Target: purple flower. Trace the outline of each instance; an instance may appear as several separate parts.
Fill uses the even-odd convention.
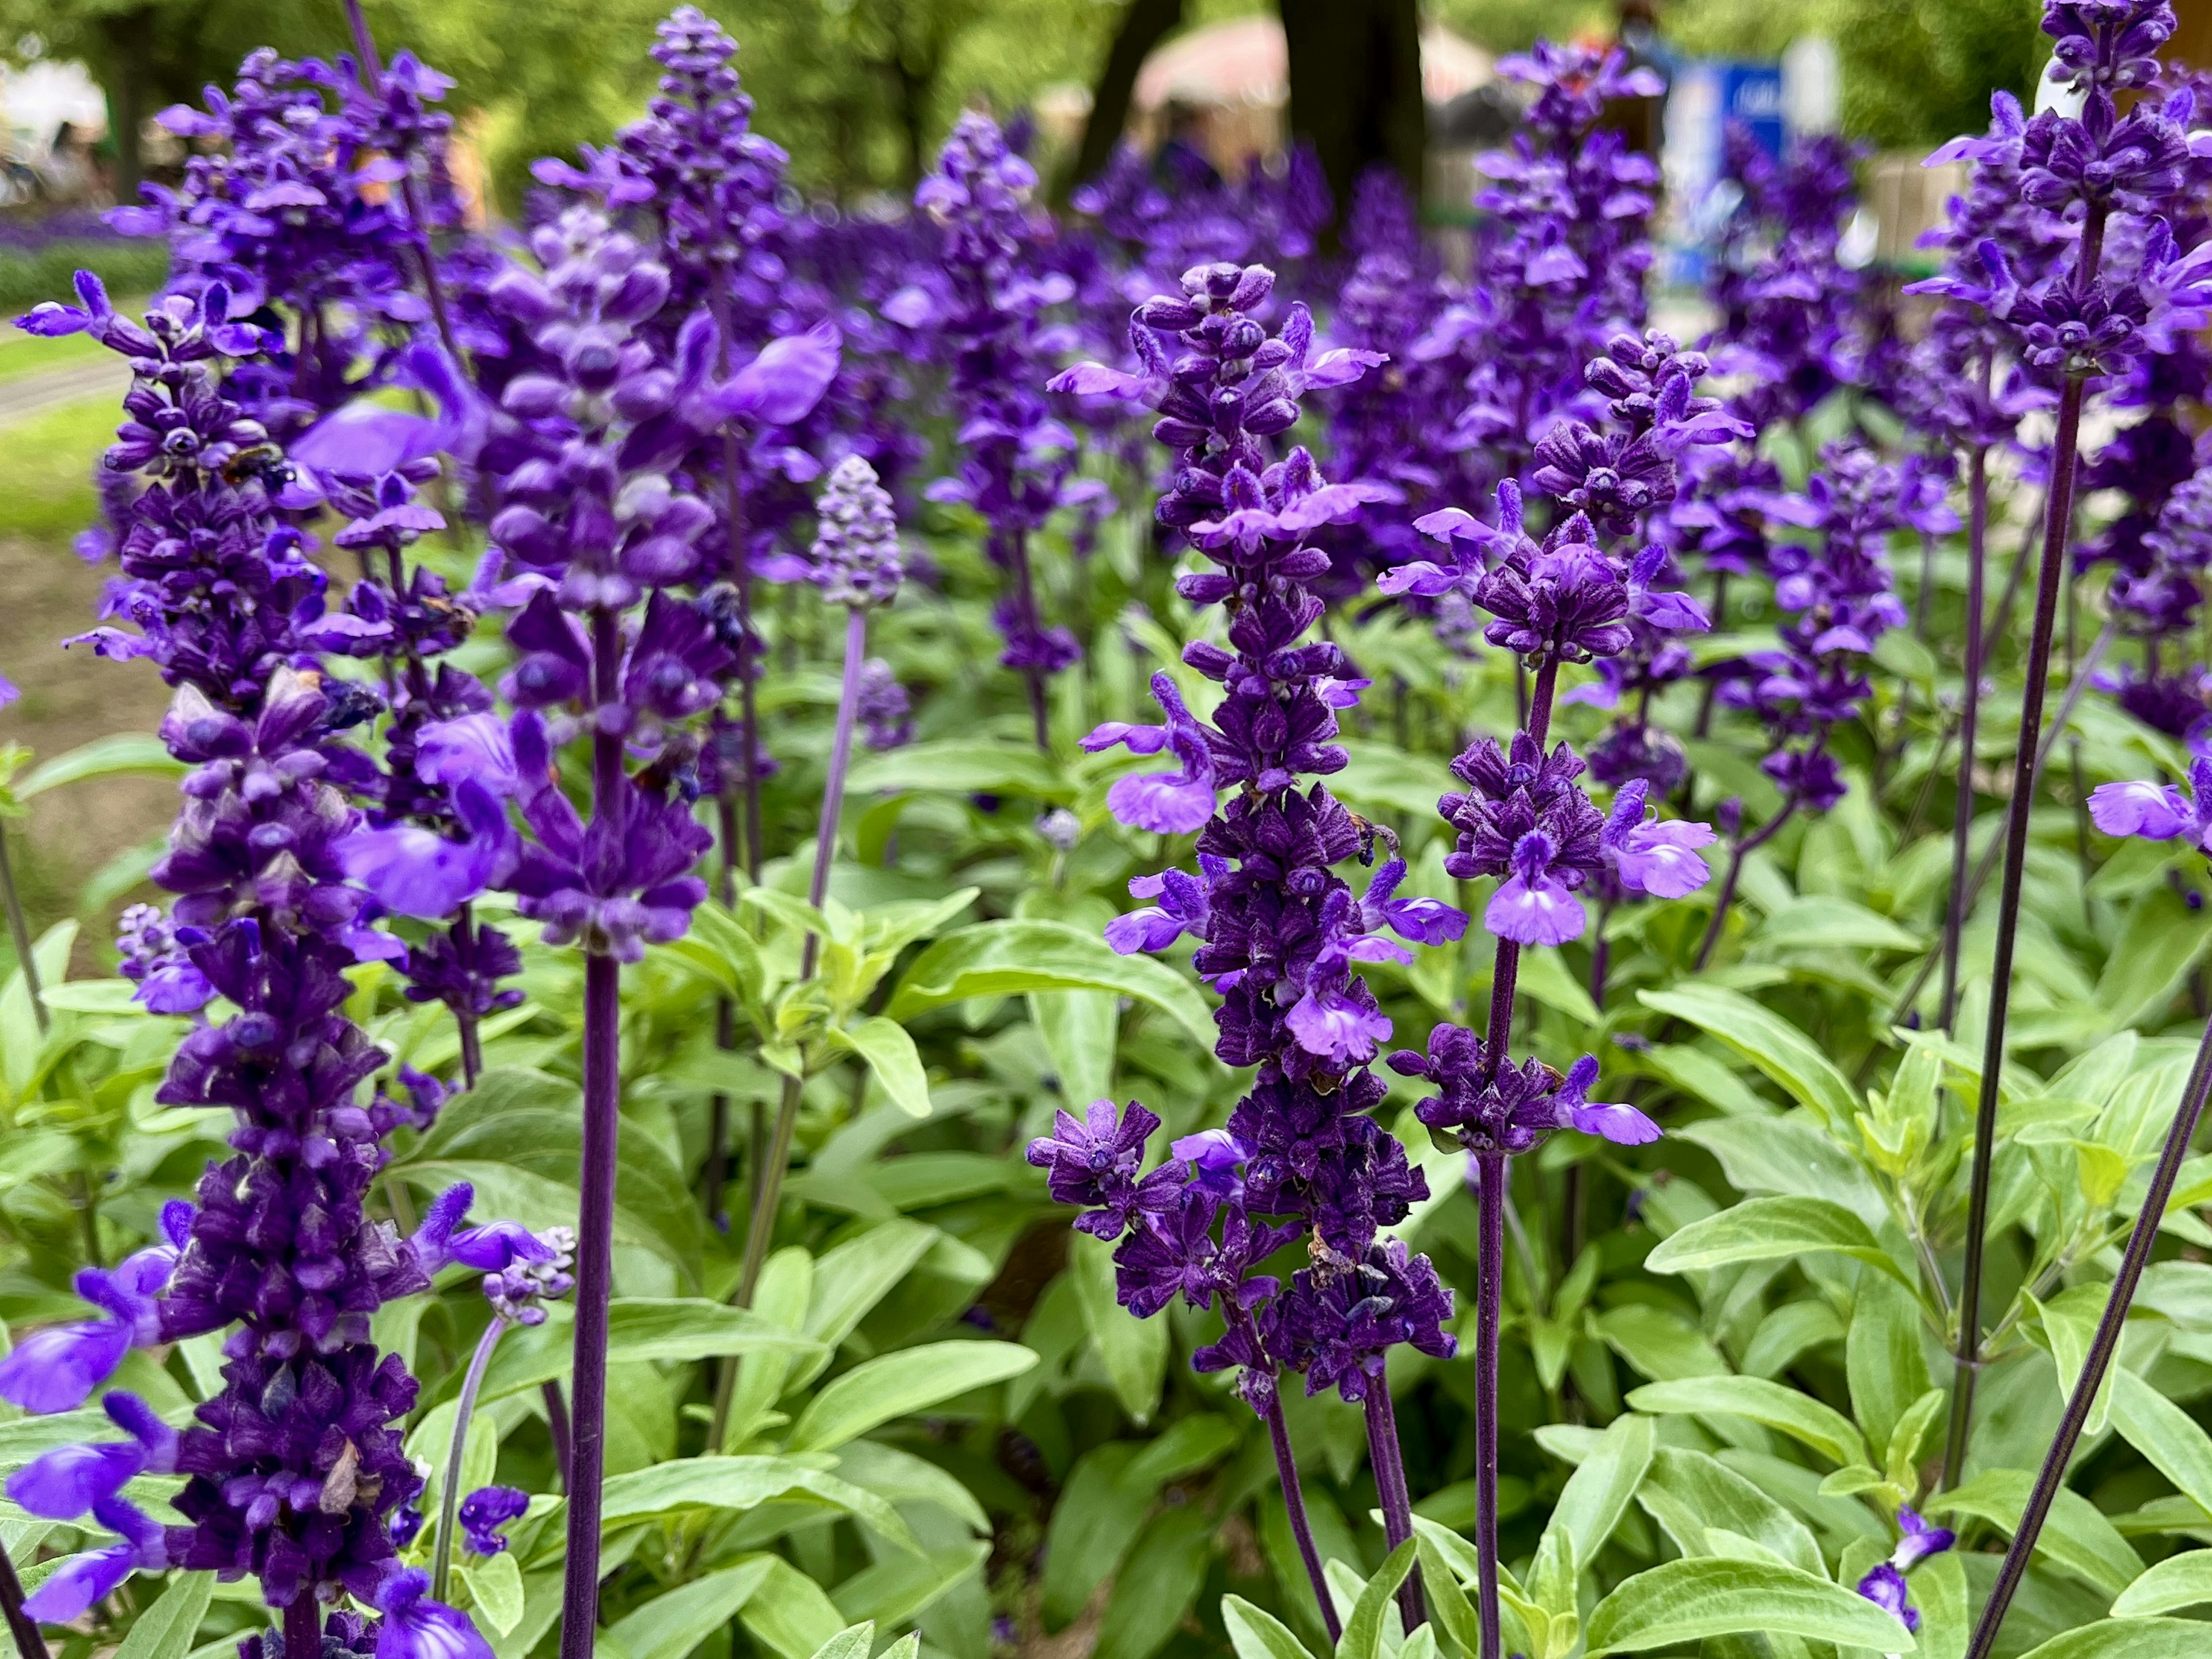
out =
[[[826,602],[854,608],[865,608],[890,602],[903,577],[896,520],[890,495],[879,486],[874,469],[855,454],[838,462],[819,498],[811,577],[821,587]]]
[[[388,912],[427,920],[445,918],[512,872],[520,843],[501,804],[472,777],[453,787],[451,799],[467,839],[457,842],[428,829],[410,825],[360,830],[337,843],[333,850],[347,875],[362,885]]]
[[[133,1346],[149,1345],[161,1339],[160,1311],[155,1298],[174,1273],[192,1212],[189,1204],[166,1206],[161,1222],[170,1243],[138,1252],[112,1273],[94,1268],[82,1269],[73,1283],[79,1296],[112,1316],[105,1320],[46,1328],[27,1335],[0,1363],[0,1396],[28,1412],[42,1414],[76,1409],[111,1375]]]
[[[1212,817],[1216,798],[1213,764],[1206,730],[1189,712],[1170,678],[1162,672],[1152,678],[1152,694],[1167,718],[1164,726],[1144,726],[1108,721],[1083,738],[1083,747],[1091,753],[1120,744],[1139,755],[1158,754],[1164,748],[1182,764],[1176,773],[1133,775],[1118,779],[1108,792],[1108,805],[1117,819],[1131,827],[1161,834],[1184,834],[1196,830]]]
[[[1623,886],[1630,891],[1669,899],[1683,897],[1704,886],[1711,877],[1711,867],[1697,854],[1697,849],[1712,844],[1717,837],[1710,825],[1688,821],[1657,822],[1654,811],[1647,820],[1648,783],[1639,777],[1624,785],[1617,794],[1600,842],[1607,863]]]
[[[142,1474],[169,1474],[174,1468],[179,1437],[137,1395],[114,1389],[101,1401],[110,1418],[133,1438],[127,1442],[63,1447],[40,1456],[9,1476],[5,1488],[9,1499],[31,1514],[50,1520],[73,1520],[103,1501],[116,1497],[128,1482]]]
[[[1551,1099],[1560,1125],[1621,1145],[1643,1145],[1659,1139],[1661,1132],[1653,1121],[1632,1105],[1589,1102],[1586,1099],[1588,1089],[1597,1081],[1599,1068],[1595,1058],[1585,1054],[1575,1062]]]
[[[375,1593],[374,1604],[383,1616],[375,1644],[375,1659],[492,1659],[492,1649],[465,1615],[447,1606],[428,1600],[428,1575],[417,1568],[395,1571]]]
[[[1583,1055],[1565,1076],[1534,1059],[1516,1065],[1507,1055],[1492,1056],[1485,1042],[1471,1030],[1443,1023],[1431,1030],[1427,1052],[1395,1050],[1386,1062],[1401,1075],[1425,1079],[1438,1093],[1417,1105],[1417,1117],[1436,1134],[1444,1135],[1473,1151],[1516,1154],[1531,1151],[1556,1130],[1570,1127],[1624,1145],[1643,1144],[1658,1138],[1659,1131],[1645,1115],[1630,1106],[1589,1103],[1586,1093],[1599,1075],[1595,1059]]]
[[[2212,823],[2206,815],[2212,811],[2212,763],[2200,757],[2192,764],[2190,799],[2174,786],[2138,781],[2109,782],[2093,790],[2088,802],[2091,817],[2101,832],[2116,836],[2132,836],[2162,842],[2185,836],[2200,849],[2212,850]]]
[[[1917,1633],[1921,1620],[1917,1611],[1911,1606],[1904,1575],[1893,1565],[1885,1561],[1877,1565],[1857,1582],[1857,1593],[1899,1620],[1909,1632]]]
[[[1495,891],[1485,911],[1485,927],[1496,936],[1525,945],[1561,945],[1578,937],[1588,924],[1583,906],[1554,868],[1560,848],[1543,830],[1532,830],[1518,836],[1510,857],[1508,877]],[[1579,873],[1565,866],[1568,874]]]
[[[1441,1283],[1427,1257],[1410,1255],[1401,1241],[1377,1241],[1357,1261],[1330,1255],[1293,1275],[1291,1291],[1271,1308],[1270,1340],[1286,1352],[1294,1368],[1304,1371],[1309,1396],[1334,1386],[1346,1401],[1358,1402],[1382,1383],[1389,1348],[1404,1343],[1441,1360],[1456,1357],[1457,1339],[1442,1328],[1453,1312],[1453,1294]]]
[[[1080,1121],[1065,1109],[1056,1113],[1054,1133],[1032,1140],[1024,1152],[1028,1164],[1048,1170],[1048,1188],[1055,1203],[1096,1207],[1077,1219],[1075,1226],[1102,1238],[1118,1238],[1142,1213],[1167,1206],[1183,1182],[1181,1168],[1166,1164],[1139,1179],[1137,1176],[1147,1138],[1161,1120],[1134,1101],[1120,1115],[1110,1100],[1092,1102]]]
[[[1176,870],[1132,878],[1128,887],[1133,897],[1160,899],[1159,904],[1119,916],[1107,925],[1106,941],[1120,954],[1161,951],[1187,933],[1201,941],[1206,936],[1208,884],[1220,882],[1228,869],[1224,860],[1209,854],[1200,854],[1200,878]]]
[[[1908,1506],[1900,1506],[1896,1517],[1903,1535],[1889,1562],[1899,1572],[1907,1571],[1921,1559],[1948,1550],[1955,1544],[1955,1534],[1949,1528],[1929,1526],[1920,1515]]]
[[[70,1624],[118,1588],[135,1571],[161,1571],[173,1565],[164,1529],[125,1500],[110,1495],[93,1505],[93,1519],[122,1538],[120,1542],[69,1559],[23,1601],[23,1611],[36,1621],[52,1624]]]
[[[509,1543],[500,1528],[525,1514],[530,1504],[529,1494],[517,1488],[493,1486],[477,1489],[462,1498],[457,1512],[468,1550],[482,1557],[504,1553]]]

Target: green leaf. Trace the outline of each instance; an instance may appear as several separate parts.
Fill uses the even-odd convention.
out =
[[[1518,988],[1524,994],[1581,1024],[1595,1027],[1602,1024],[1602,1016],[1585,988],[1569,969],[1559,951],[1534,951],[1522,953],[1518,969]]]
[[[1164,963],[1145,956],[1119,956],[1098,936],[1066,923],[1037,918],[987,921],[945,935],[925,949],[906,971],[884,1012],[890,1018],[902,1021],[930,1009],[973,998],[1065,990],[1104,990],[1144,1001],[1169,1015],[1208,1053],[1216,1037],[1210,1008],[1190,981]]]
[[[797,1365],[787,1387],[805,1387],[831,1363],[835,1354],[866,1315],[908,1274],[941,1235],[936,1228],[902,1218],[892,1218],[846,1240],[825,1252],[813,1267],[811,1299],[805,1314],[805,1334],[823,1346],[815,1358]]]
[[[1730,1414],[1744,1417],[1793,1437],[1839,1465],[1871,1462],[1860,1431],[1834,1409],[1792,1389],[1764,1379],[1737,1376],[1650,1384],[1629,1393],[1626,1401],[1632,1408],[1654,1414]]]
[[[1124,1410],[1139,1426],[1149,1423],[1160,1401],[1168,1358],[1169,1333],[1158,1319],[1138,1319],[1118,1303],[1112,1244],[1085,1233],[1072,1234],[1069,1269],[1085,1326]]]
[[[832,1045],[860,1055],[873,1073],[894,1104],[914,1117],[927,1118],[932,1112],[928,1079],[913,1038],[896,1020],[877,1015],[848,1027],[833,1029],[828,1035]]]
[[[1747,996],[1717,986],[1692,985],[1665,992],[1640,991],[1638,997],[1646,1006],[1692,1024],[1755,1064],[1794,1098],[1821,1116],[1832,1128],[1849,1125],[1858,1103],[1846,1077],[1808,1036]]]
[[[829,1450],[890,1420],[920,1412],[1024,1372],[1038,1362],[1036,1352],[1012,1343],[951,1340],[903,1350],[870,1359],[828,1383],[811,1399],[793,1431],[788,1445],[792,1451]]]
[[[2036,1554],[2111,1596],[2117,1596],[2142,1574],[2142,1562],[2133,1548],[2087,1497],[2061,1486],[2035,1546]],[[1955,1489],[1929,1498],[1925,1507],[1930,1514],[1970,1516],[1990,1521],[2009,1538],[2020,1523],[2035,1478],[2024,1469],[1985,1470]]]
[[[757,1644],[782,1659],[809,1659],[848,1627],[845,1620],[824,1592],[803,1573],[779,1558],[771,1558],[768,1575],[740,1608],[739,1620]]]
[[[1417,1556],[1430,1612],[1455,1650],[1467,1659],[1476,1659],[1480,1652],[1479,1617],[1442,1552],[1423,1526],[1416,1522]]]
[[[1717,1558],[1673,1560],[1626,1579],[1592,1610],[1588,1628],[1589,1655],[1641,1651],[1742,1632],[1788,1635],[1895,1655],[1915,1651],[1915,1639],[1896,1619],[1853,1591],[1808,1571],[1775,1563]]]
[[[1168,1643],[1195,1601],[1212,1564],[1214,1522],[1200,1504],[1188,1504],[1164,1509],[1146,1525],[1115,1583],[1100,1627],[1093,1659],[1149,1659]]]
[[[609,1326],[610,1351],[623,1361],[687,1362],[727,1355],[767,1352],[828,1356],[822,1344],[812,1337],[772,1323],[754,1313],[703,1298],[620,1298],[611,1304]],[[501,1340],[487,1370],[479,1399],[481,1405],[569,1375],[574,1311],[568,1303],[545,1304],[546,1321],[538,1326],[510,1331]],[[449,1391],[458,1390],[457,1375]]]
[[[917,1555],[890,1557],[852,1576],[836,1587],[830,1597],[845,1617],[892,1626],[915,1618],[981,1566],[991,1551],[989,1540],[979,1540]]]
[[[2208,1626],[2201,1621],[2166,1618],[2109,1619],[2070,1631],[2032,1650],[2023,1659],[2202,1659],[2207,1650]]]
[[[1893,1430],[1905,1413],[1931,1387],[1923,1346],[1921,1310],[1911,1293],[1889,1278],[1863,1274],[1846,1339],[1847,1372],[1853,1415],[1878,1455],[1886,1456]]]
[[[2142,895],[2130,912],[2119,938],[2112,941],[2095,994],[2096,1004],[2108,1012],[2113,1028],[2145,1023],[2171,999],[2183,977],[2201,957],[2212,936],[2212,923],[2201,910],[2191,910],[2178,891],[2162,885]]]
[[[1809,1252],[1834,1252],[1867,1262],[1902,1280],[1902,1273],[1858,1216],[1838,1204],[1820,1198],[1793,1197],[1749,1198],[1729,1209],[1682,1228],[1655,1247],[1645,1263],[1652,1272],[1679,1273],[1705,1270],[1739,1262],[1792,1258]]]
[[[1085,1454],[1076,1462],[1053,1510],[1047,1534],[1042,1591],[1042,1610],[1046,1630],[1056,1631],[1077,1618],[1098,1584],[1113,1573],[1134,1540],[1158,1487],[1126,1476],[1138,1449],[1129,1442],[1109,1442]]]
[[[1693,1377],[1726,1374],[1729,1369],[1726,1359],[1703,1331],[1685,1316],[1670,1310],[1633,1304],[1608,1310],[1590,1318],[1589,1326],[1597,1336],[1620,1354],[1638,1372],[1657,1382],[1674,1382]]]
[[[748,1510],[770,1500],[813,1502],[854,1515],[880,1536],[908,1551],[919,1550],[910,1530],[887,1501],[835,1475],[785,1458],[742,1455],[693,1457],[660,1463],[609,1479],[604,1486],[603,1513],[606,1523],[662,1516],[688,1508]]]
[[[1754,936],[1759,945],[1789,950],[1812,949],[1844,949],[1915,951],[1922,947],[1923,940],[1893,921],[1849,900],[1831,896],[1802,896],[1767,914]]]
[[[1571,1475],[1558,1500],[1546,1530],[1562,1530],[1571,1546],[1571,1558],[1578,1571],[1589,1567],[1613,1532],[1650,1465],[1656,1443],[1655,1425],[1649,1417],[1626,1414],[1614,1419],[1596,1448]]]
[[[462,1570],[477,1611],[494,1631],[502,1636],[511,1633],[522,1619],[526,1603],[526,1594],[520,1566],[512,1550],[469,1562]],[[631,1659],[645,1659],[640,1650],[629,1649]],[[681,1659],[681,1654],[672,1654],[667,1659]]]
[[[141,1614],[113,1655],[113,1659],[182,1659],[195,1648],[198,1631],[213,1598],[216,1581],[213,1572],[197,1571],[180,1574],[171,1580],[158,1601]]]
[[[2166,1613],[2212,1601],[2212,1549],[2198,1549],[2173,1555],[2149,1568],[2113,1601],[2110,1613],[2116,1619],[2130,1619]]]
[[[1074,799],[1077,791],[1054,759],[1027,745],[984,741],[947,740],[910,744],[862,757],[853,767],[848,787],[854,795],[904,791],[931,791],[959,794],[1007,794],[1062,803]]]
[[[1097,991],[1034,992],[1027,999],[1030,1018],[1052,1060],[1063,1098],[1079,1105],[1111,1096],[1120,1021],[1120,1005],[1117,996]]]
[[[1684,1555],[1696,1557],[1727,1553],[1710,1534],[1723,1528],[1753,1542],[1784,1563],[1813,1573],[1823,1572],[1826,1565],[1818,1542],[1805,1523],[1753,1482],[1703,1452],[1661,1447],[1655,1451],[1646,1479],[1636,1495],[1638,1503],[1665,1529]]]
[[[173,757],[160,738],[147,734],[123,733],[95,739],[40,764],[14,787],[18,799],[26,799],[62,785],[93,779],[121,775],[182,776],[187,766]]]
[[[2164,1396],[2136,1374],[2116,1364],[2109,1373],[2112,1388],[2111,1416],[2118,1432],[2184,1495],[2212,1511],[2212,1439],[2185,1411]]]
[[[854,1625],[827,1640],[812,1656],[812,1659],[869,1659],[874,1638],[875,1622],[872,1619]]]
[[[986,1511],[957,1478],[936,1464],[914,1454],[878,1442],[861,1440],[848,1443],[837,1452],[837,1476],[896,1504],[915,1503],[934,1504],[978,1534],[992,1530]]]
[[[1409,1539],[1395,1548],[1379,1569],[1366,1582],[1344,1624],[1343,1632],[1335,1650],[1335,1659],[1381,1659],[1386,1617],[1394,1595],[1412,1569],[1416,1556],[1416,1540]]]
[[[1236,1595],[1228,1595],[1221,1601],[1221,1615],[1237,1659],[1314,1659],[1308,1650],[1288,1627],[1272,1614]]]

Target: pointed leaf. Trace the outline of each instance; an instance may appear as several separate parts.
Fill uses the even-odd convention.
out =
[[[1769,1632],[1899,1655],[1915,1651],[1915,1639],[1898,1620],[1868,1600],[1821,1577],[1778,1563],[1719,1558],[1673,1560],[1625,1580],[1592,1611],[1588,1628],[1589,1655],[1642,1651],[1735,1633]]]

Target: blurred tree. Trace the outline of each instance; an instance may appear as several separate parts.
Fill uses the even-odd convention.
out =
[[[1146,58],[1168,34],[1182,26],[1186,0],[1127,0],[1103,68],[1092,89],[1092,99],[1080,143],[1063,184],[1068,187],[1093,178],[1104,168],[1127,125],[1135,82]]]
[[[1418,0],[1279,0],[1288,49],[1291,137],[1313,145],[1340,212],[1350,204],[1355,179],[1370,166],[1383,164],[1395,169],[1419,198],[1426,141],[1425,106],[1422,89]]]
[[[1881,148],[1923,148],[1966,132],[1986,130],[1992,92],[2009,89],[2032,106],[2034,82],[2048,57],[2049,40],[2039,31],[2040,0],[1830,0],[1827,29],[1837,42],[1843,77],[1843,119],[1845,131]]]

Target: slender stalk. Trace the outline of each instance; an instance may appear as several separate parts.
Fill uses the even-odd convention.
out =
[[[1293,1449],[1283,1415],[1275,1376],[1265,1376],[1264,1404],[1255,1406],[1267,1426],[1288,1519],[1332,1645],[1341,1638],[1341,1628],[1311,1528]],[[1264,1352],[1249,1311],[1232,1297],[1224,1298],[1228,1317],[1240,1324],[1255,1352]]]
[[[809,890],[809,902],[818,909],[826,898],[856,720],[860,675],[866,650],[866,611],[858,606],[848,610],[841,694]],[[760,1164],[759,1187],[748,1221],[740,1278],[733,1303],[740,1308],[750,1308],[772,1236],[801,1095],[800,1079],[785,1076],[772,1136]],[[724,1363],[718,1378],[708,1443],[720,1450],[726,1436],[738,1369],[733,1357]],[[820,938],[810,932],[803,941],[799,979],[811,978],[818,960]]]
[[[2039,742],[2072,511],[2085,376],[2069,374],[2062,394],[2054,442],[2044,538],[2005,837],[2005,851],[1982,1075],[1978,1101],[1951,1413],[1943,1468],[1943,1488],[1956,1485],[1971,1431],[1974,1388],[1981,1356],[1980,1300],[1998,1098],[2028,831],[2040,745]],[[2104,210],[2093,205],[2085,222],[2075,278],[2085,286],[2098,270],[2105,223]]]
[[[483,1070],[481,1042],[476,1011],[472,1005],[454,1009],[459,1036],[465,1086],[473,1089]],[[462,902],[452,932],[458,963],[473,996],[473,969],[475,953],[475,935],[472,902]]]
[[[10,935],[38,1027],[42,1035],[50,1030],[50,1017],[43,1000],[43,994],[27,924],[9,854],[4,829],[0,829],[0,901],[3,899]]]
[[[2089,689],[2117,631],[2116,624],[2108,619],[2084,657],[2037,750],[2033,775],[2039,788],[2059,733],[2065,730],[2086,691]],[[1985,847],[1966,884],[1965,911],[1969,915],[1995,868],[1998,853],[2004,844],[2002,838],[1993,838]],[[1934,973],[1941,957],[1933,953],[1923,959],[1920,968],[1889,1014],[1888,1025],[1902,1022]]]
[[[1394,1550],[1413,1536],[1412,1510],[1387,1374],[1371,1379],[1364,1402],[1364,1416],[1371,1466],[1375,1474],[1387,1542]],[[1419,1573],[1410,1572],[1397,1593],[1403,1628],[1409,1633],[1426,1621],[1425,1607]]]
[[[547,1413],[549,1434],[553,1448],[556,1477],[561,1491],[565,1493],[572,1489],[571,1466],[573,1443],[569,1416],[564,1395],[558,1380],[549,1379],[542,1386],[541,1393]]]
[[[38,1625],[24,1610],[25,1595],[19,1576],[3,1545],[0,1545],[0,1613],[15,1643],[19,1659],[47,1659],[47,1650]]]
[[[1780,811],[1751,837],[1739,842],[1734,848],[1708,929],[1702,939],[1695,963],[1695,971],[1702,974],[1708,966],[1722,933],[1735,896],[1742,866],[1747,856],[1773,838],[1793,817],[1799,803],[1794,793],[1784,802]]]
[[[446,1602],[451,1565],[468,1433],[478,1394],[491,1357],[508,1321],[495,1313],[476,1347],[456,1404],[456,1418],[441,1485],[439,1523],[434,1550],[429,1595],[433,1601]]]
[[[1967,1650],[1967,1659],[1988,1659],[2084,1428],[2095,1397],[2118,1347],[2127,1312],[2153,1249],[2169,1200],[2212,1088],[2212,1023],[2208,1024],[2190,1075],[2084,1363]]]
[[[1942,946],[1943,983],[1939,1023],[1947,1034],[1952,1030],[1957,1005],[1959,948],[1966,912],[1966,870],[1975,794],[1973,778],[1982,666],[1984,591],[1988,502],[1987,449],[1977,445],[1970,459],[1968,540],[1969,568],[1963,691],[1960,722],[1960,750],[1952,838],[1952,878]]]
[[[619,964],[611,955],[588,950],[585,960],[583,1128],[573,1368],[572,1441],[561,1640],[561,1659],[592,1659],[598,1615],[609,1313],[611,1297],[612,1232],[619,1137]],[[592,741],[595,814],[616,811],[626,786],[621,737],[597,730]],[[603,706],[618,701],[620,647],[617,617],[600,610],[592,618],[598,701]]]
[[[319,1659],[322,1638],[321,1610],[312,1589],[303,1586],[294,1600],[283,1609],[282,1632],[285,1659]]]
[[[1480,1249],[1476,1357],[1476,1544],[1479,1560],[1478,1618],[1481,1646],[1478,1659],[1502,1659],[1498,1583],[1498,1367],[1509,1158],[1500,1152],[1476,1153]]]
[[[1042,630],[1025,531],[1017,530],[1012,535],[1008,557],[1014,580],[1019,624],[1033,637]],[[1035,740],[1041,751],[1049,750],[1048,717],[1045,678],[1042,668],[1032,663],[1023,670],[1032,718]]]

